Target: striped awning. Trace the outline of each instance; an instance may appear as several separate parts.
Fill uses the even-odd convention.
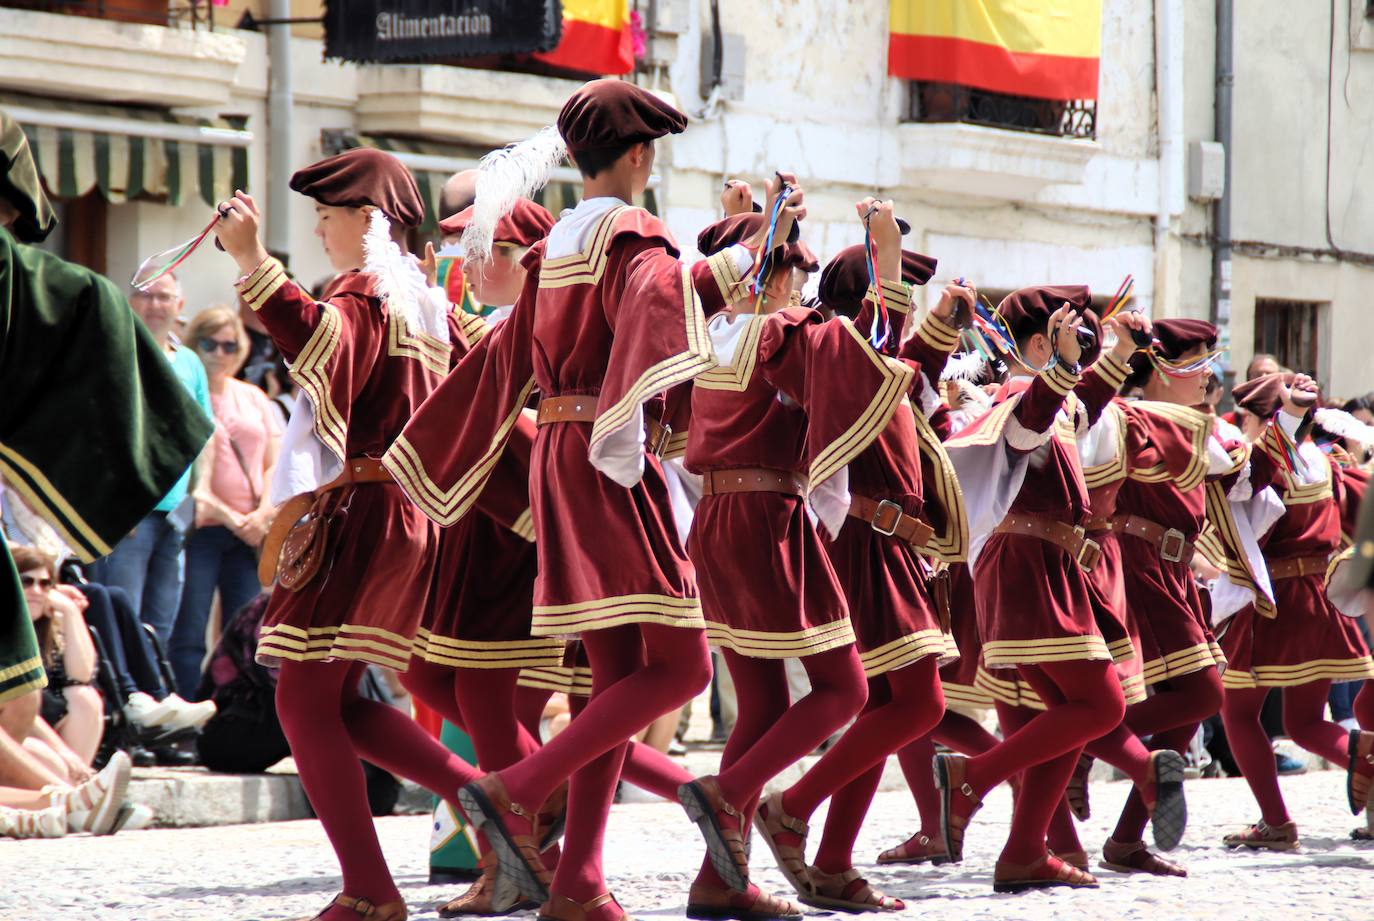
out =
[[[133,199],[156,199],[176,207],[197,197],[210,207],[231,196],[235,189],[248,189],[248,147],[254,135],[244,129],[245,119],[201,119],[175,115],[162,110],[95,104],[6,93],[0,94],[0,105],[25,131],[48,193],[63,199],[80,198],[94,189],[113,204]]]
[[[488,147],[437,142],[408,138],[371,135],[355,135],[345,132],[327,130],[322,133],[322,147],[328,155],[359,146],[372,147],[393,153],[413,172],[426,206],[425,222],[420,229],[421,233],[437,234],[440,209],[440,196],[444,183],[456,172],[476,167],[481,157],[491,151]],[[581,177],[574,168],[565,167],[556,170],[551,181],[533,198],[556,216],[564,209],[575,207],[581,194]],[[657,215],[657,177],[653,177],[644,197],[643,207]]]

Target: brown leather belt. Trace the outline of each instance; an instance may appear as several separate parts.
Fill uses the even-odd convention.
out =
[[[803,475],[789,471],[771,468],[735,468],[709,471],[703,475],[703,496],[735,493],[767,491],[800,496],[805,494],[807,481]]]
[[[877,501],[861,495],[851,494],[851,502],[848,512],[849,516],[866,522],[877,532],[885,536],[898,538],[917,550],[921,550],[934,535],[934,528],[918,518],[905,514],[900,505],[890,500]]]
[[[1267,562],[1268,573],[1271,581],[1314,575],[1320,575],[1325,576],[1329,566],[1329,557],[1293,557]]]
[[[258,572],[261,585],[269,586],[275,581],[282,546],[291,530],[315,505],[319,498],[327,493],[349,485],[368,483],[392,482],[392,477],[377,458],[359,457],[348,460],[339,476],[314,491],[300,494],[289,499],[278,509],[268,533],[264,539],[259,560]]]
[[[1087,533],[1108,533],[1114,531],[1114,522],[1112,518],[1104,516],[1090,518],[1082,525]]]
[[[597,417],[596,408],[598,398],[594,395],[574,395],[542,398],[537,406],[536,425],[576,422],[595,422]],[[646,437],[645,451],[661,458],[673,433],[672,427],[653,419],[645,419]]]
[[[1085,530],[1057,520],[1035,515],[1008,514],[994,532],[1012,534],[1038,538],[1060,547],[1066,551],[1083,571],[1090,571],[1096,566],[1101,557],[1100,545],[1086,534]]]
[[[1161,559],[1174,563],[1191,561],[1194,550],[1194,544],[1188,541],[1184,532],[1174,528],[1169,528],[1148,519],[1134,515],[1121,515],[1112,519],[1113,529],[1116,533],[1129,535],[1147,541],[1158,548]]]

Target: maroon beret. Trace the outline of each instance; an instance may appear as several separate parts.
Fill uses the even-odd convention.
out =
[[[707,226],[698,236],[697,247],[702,254],[709,256],[732,245],[745,243],[767,225],[762,213],[750,212],[730,216]],[[819,266],[816,256],[803,242],[793,242],[776,246],[774,250],[775,264],[785,267],[798,268],[809,273],[815,271]]]
[[[1153,335],[1158,344],[1155,349],[1156,353],[1167,359],[1177,360],[1187,353],[1201,346],[1209,350],[1216,346],[1219,330],[1211,323],[1201,320],[1181,318],[1160,319],[1153,323]]]
[[[291,177],[290,188],[327,206],[342,207],[358,207],[370,205],[379,209],[390,219],[410,227],[418,227],[423,223],[425,208],[413,176],[400,160],[388,153],[372,148],[361,147],[345,151],[299,170]]]
[[[1084,326],[1094,332],[1092,344],[1084,350],[1079,362],[1085,365],[1094,362],[1101,351],[1102,329],[1098,317],[1091,309],[1092,298],[1089,287],[1080,285],[1063,286],[1035,286],[1018,289],[1007,295],[998,306],[998,312],[1014,338],[1034,332],[1045,332],[1050,316],[1066,302],[1085,317]]]
[[[1232,391],[1232,397],[1237,407],[1261,418],[1268,418],[1281,408],[1284,390],[1291,385],[1296,376],[1293,372],[1277,372],[1258,377],[1249,381],[1235,385]]]
[[[821,302],[833,311],[849,317],[857,316],[869,287],[869,278],[864,244],[855,244],[840,251],[826,266],[822,273],[818,292]],[[902,280],[909,284],[924,285],[933,275],[938,262],[935,258],[904,250],[902,254]]]
[[[665,135],[682,133],[687,123],[687,116],[651,92],[629,82],[607,77],[586,83],[567,100],[558,117],[557,127],[570,152],[609,148],[655,139]]]
[[[528,199],[519,198],[510,212],[497,221],[493,234],[493,242],[509,244],[527,248],[547,236],[555,223],[553,216],[542,206]],[[462,234],[471,220],[475,209],[470,207],[440,222],[439,226],[442,236],[457,236]]]

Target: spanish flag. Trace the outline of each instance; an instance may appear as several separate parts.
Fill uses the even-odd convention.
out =
[[[890,0],[889,74],[903,79],[956,84],[997,93],[1055,100],[1096,100],[1101,47],[1101,0]]]
[[[534,58],[555,66],[594,75],[622,75],[631,72],[634,66],[633,40],[630,24],[629,0],[562,0],[562,36],[559,44],[553,51],[534,54]]]

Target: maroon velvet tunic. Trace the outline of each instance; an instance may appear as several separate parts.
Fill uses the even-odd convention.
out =
[[[556,666],[562,663],[563,641],[552,637],[530,637],[537,559],[529,503],[529,464],[535,428],[533,421],[521,416],[494,473],[482,491],[477,510],[450,527],[440,529],[427,609],[418,633],[416,654],[431,663],[462,668],[510,668]],[[486,322],[456,309],[450,316],[454,364],[470,349],[469,341],[477,341],[490,330]]]
[[[279,261],[270,258],[238,284],[238,290],[267,329],[313,407],[315,436],[335,460],[381,456],[448,367],[450,345],[411,328],[380,294],[376,276],[356,271],[341,278],[324,302],[317,303],[286,275]],[[266,612],[257,655],[264,662],[342,659],[366,661],[400,670],[407,668],[426,598],[435,536],[433,527],[394,483],[349,486],[328,494],[335,515],[329,528],[325,559],[318,575],[298,593],[276,587]]]
[[[953,638],[942,626],[927,584],[933,571],[931,564],[901,538],[884,535],[862,520],[848,518],[827,550],[845,593],[855,636],[867,676],[871,678],[935,655],[944,663],[960,654]],[[907,399],[873,443],[849,464],[849,492],[880,502],[895,502],[905,514],[941,525],[933,542],[943,558],[952,563],[966,558],[967,532],[957,480],[931,425]],[[924,378],[923,386],[936,390],[949,353],[958,342],[957,330],[929,315],[915,333],[899,348],[893,335],[887,351],[911,364]],[[887,307],[901,314],[909,310],[910,296],[906,288],[885,290]],[[854,325],[867,330],[872,304],[867,300]]]
[[[546,239],[526,254],[527,283],[510,317],[477,343],[412,419],[384,462],[423,512],[446,526],[463,518],[475,504],[532,390],[546,397],[586,394],[597,420],[539,426],[531,459],[531,509],[539,556],[531,631],[533,636],[564,636],[631,623],[652,623],[699,629],[704,627],[694,574],[678,539],[659,459],[644,452],[645,417],[659,418],[664,409],[660,394],[714,364],[703,315],[720,308],[739,275],[731,251],[685,267],[665,226],[644,210],[620,205],[603,214],[574,254],[545,260]]]
[[[721,367],[697,379],[692,390],[692,423],[685,462],[690,473],[760,467],[789,472],[810,486],[811,504],[829,527],[838,530],[849,504],[847,494],[825,498],[834,478],[879,435],[898,408],[913,378],[911,368],[876,354],[847,319],[823,322],[819,313],[805,308],[788,308],[772,315],[716,319],[713,323],[737,336],[730,359]],[[803,496],[767,491],[704,495],[696,510],[687,549],[697,568],[711,643],[750,657],[779,658],[811,655],[855,642],[845,597]]]
[[[1030,455],[1022,484],[1010,503],[1009,514],[1053,519],[1077,528],[1087,517],[1088,497],[1076,441],[1079,431],[1112,399],[1124,373],[1121,363],[1108,354],[1080,378],[1057,365],[1032,379],[1017,378],[1000,388],[992,408],[948,443],[962,479],[966,468],[956,453],[965,447]],[[972,566],[980,631],[983,644],[983,664],[989,669],[1048,662],[1112,658],[1095,618],[1086,574],[1062,547],[1033,536],[991,532]],[[1084,408],[1071,417],[1061,410],[1066,396],[1076,388]],[[1006,489],[1005,483],[965,481],[961,483],[966,496],[976,490]]]
[[[1127,435],[1131,472],[1117,499],[1117,514],[1139,516],[1182,533],[1188,542],[1197,541],[1207,513],[1207,497],[1204,484],[1208,469],[1207,440],[1214,437],[1210,417],[1189,408],[1141,401],[1127,406]],[[1225,659],[1212,634],[1188,557],[1173,563],[1163,558],[1157,545],[1127,534],[1117,537],[1121,552],[1126,596],[1139,641],[1143,680],[1147,686],[1210,667],[1223,666]]]
[[[986,689],[978,684],[982,648],[978,628],[976,604],[972,577],[965,563],[950,566],[951,619],[952,633],[960,657],[940,668],[940,678],[947,705],[969,709],[983,709],[993,706],[995,699]]]
[[[1339,613],[1326,594],[1326,571],[1272,581],[1277,617],[1271,618],[1259,614],[1253,605],[1245,607],[1225,623],[1219,640],[1228,660],[1222,683],[1226,688],[1282,687],[1322,681],[1352,681],[1374,677],[1374,666],[1356,620]],[[1343,469],[1307,445],[1302,454],[1310,463],[1326,465],[1319,483],[1301,484],[1287,474],[1278,476],[1274,487],[1285,503],[1285,512],[1261,542],[1267,564],[1295,558],[1331,559],[1344,547],[1344,535],[1353,532],[1357,511],[1367,485],[1367,475],[1357,470]]]

